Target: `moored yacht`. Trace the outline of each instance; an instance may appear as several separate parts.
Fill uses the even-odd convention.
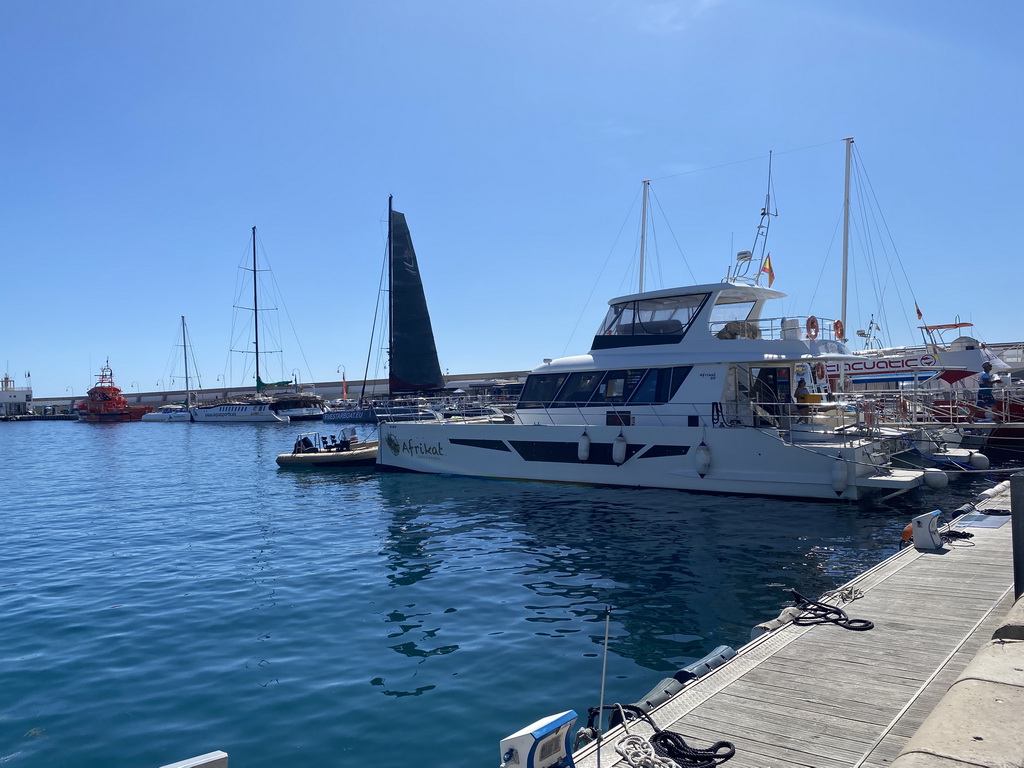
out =
[[[258,396],[243,399],[192,406],[189,410],[193,422],[202,423],[208,422],[223,423],[286,423],[290,421],[289,417],[280,415],[273,410],[273,401],[269,398]]]
[[[141,421],[152,422],[188,422],[192,420],[189,409],[186,405],[174,403],[162,405],[152,412],[144,414],[141,418]]]
[[[769,317],[764,312],[766,303],[786,295],[748,280],[734,278],[726,282],[642,292],[613,299],[587,354],[544,362],[529,375],[510,424],[464,424],[447,422],[380,424],[379,469],[575,483],[811,498],[856,500],[870,494],[894,494],[925,484],[939,488],[947,477],[937,470],[892,469],[891,457],[907,448],[906,434],[875,428],[870,413],[834,403],[825,366],[851,358],[832,321],[809,317]]]
[[[278,394],[273,397],[273,410],[280,416],[288,417],[291,421],[312,420],[321,420],[327,412],[326,402],[321,396],[311,393],[297,391],[292,393]]]

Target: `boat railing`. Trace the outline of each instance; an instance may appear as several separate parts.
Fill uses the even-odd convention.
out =
[[[967,388],[947,390],[919,389],[905,389],[898,392],[863,393],[884,404],[886,416],[895,422],[919,424],[926,423],[969,424],[994,420],[1020,422],[1024,416],[1024,391],[1017,387],[996,387],[992,389],[990,401],[980,390]]]
[[[777,401],[757,401],[746,399],[729,401],[677,403],[669,410],[663,405],[658,406],[639,404],[608,405],[599,409],[542,408],[516,412],[515,423],[547,423],[552,425],[597,426],[681,426],[728,429],[745,428],[776,429],[787,435],[794,430],[808,433],[812,432],[821,437],[836,435],[851,439],[880,426],[878,404],[873,401],[852,402],[832,401],[811,404]]]
[[[813,316],[787,316],[789,317],[763,318],[756,320],[716,320],[709,323],[709,330],[717,339],[733,339],[806,340],[817,339],[841,341],[840,334],[837,334],[837,321]]]

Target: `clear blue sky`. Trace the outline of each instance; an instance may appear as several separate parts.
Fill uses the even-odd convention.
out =
[[[107,356],[123,389],[154,389],[182,370],[172,365],[180,315],[185,314],[205,385],[240,374],[240,360],[229,364],[236,286],[254,224],[282,296],[280,347],[269,377],[299,369],[301,381],[360,378],[365,364],[382,260],[387,194],[407,216],[420,261],[442,367],[453,374],[532,368],[546,357],[585,352],[610,298],[634,290],[641,179],[654,178],[653,238],[647,288],[718,281],[736,250],[750,247],[765,195],[768,151],[774,151],[775,217],[769,241],[778,289],[790,294],[776,312],[838,317],[844,136],[856,136],[858,177],[848,327],[863,327],[875,312],[892,344],[914,342],[914,299],[930,322],[973,321],[975,336],[990,342],[1024,339],[1020,310],[1020,205],[1024,6],[1015,0],[982,3],[794,0],[430,2],[76,1],[11,0],[0,5],[0,243],[4,330],[0,360],[21,386],[28,370],[37,396],[83,394]]]

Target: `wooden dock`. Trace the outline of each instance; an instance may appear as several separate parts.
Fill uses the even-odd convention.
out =
[[[680,734],[690,746],[703,749],[720,740],[732,742],[736,751],[727,768],[778,768],[792,766],[851,768],[888,766],[1008,613],[1014,598],[1010,516],[965,514],[952,528],[972,533],[973,539],[948,542],[939,552],[907,548],[845,585],[863,592],[863,596],[841,606],[853,618],[874,621],[871,631],[851,631],[832,624],[812,626],[785,625],[745,645],[733,659],[690,684],[650,714],[658,728]],[[629,768],[614,746],[626,735],[621,726],[607,731],[600,743],[587,744],[573,754],[577,768]],[[1009,484],[1003,484],[995,494],[975,505],[978,512],[1010,510]],[[641,720],[629,723],[629,731],[649,738],[653,730]]]

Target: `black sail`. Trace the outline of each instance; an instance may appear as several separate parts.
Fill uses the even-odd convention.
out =
[[[405,393],[438,390],[444,387],[428,310],[414,248],[404,214],[391,210],[390,234],[391,238],[390,352],[389,385],[391,393]]]

